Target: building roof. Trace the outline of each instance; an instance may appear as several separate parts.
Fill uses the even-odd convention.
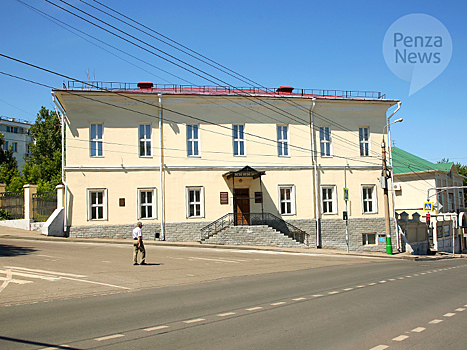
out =
[[[437,171],[449,172],[454,164],[453,162],[439,163],[433,163],[396,147],[393,147],[392,151],[393,175],[401,174],[418,172]]]

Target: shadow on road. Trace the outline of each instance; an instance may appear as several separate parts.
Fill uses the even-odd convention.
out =
[[[45,346],[51,349],[58,349],[77,350],[82,350],[77,348],[52,344],[46,343],[27,340],[16,338],[12,338],[8,337],[0,336],[0,340],[4,340],[4,341],[22,344],[26,344],[31,345],[44,347]]]
[[[0,244],[0,257],[25,255],[30,254],[36,251],[36,249],[32,248],[17,246],[12,245]]]

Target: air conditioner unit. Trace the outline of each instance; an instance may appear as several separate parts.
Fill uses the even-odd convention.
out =
[[[399,183],[395,183],[394,182],[393,187],[395,191],[400,191],[401,189],[401,184]]]

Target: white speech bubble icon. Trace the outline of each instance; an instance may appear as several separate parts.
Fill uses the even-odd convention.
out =
[[[452,39],[446,27],[437,19],[429,15],[423,14],[410,14],[400,18],[393,23],[387,31],[383,41],[383,55],[387,65],[392,72],[401,79],[410,82],[409,96],[423,88],[441,74],[447,66],[450,61],[452,54]]]

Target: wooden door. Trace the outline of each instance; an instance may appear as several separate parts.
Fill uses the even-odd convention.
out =
[[[236,217],[235,219],[236,225],[249,225],[250,219],[249,215],[250,213],[250,208],[249,189],[235,189],[234,199],[234,203],[236,210]]]

